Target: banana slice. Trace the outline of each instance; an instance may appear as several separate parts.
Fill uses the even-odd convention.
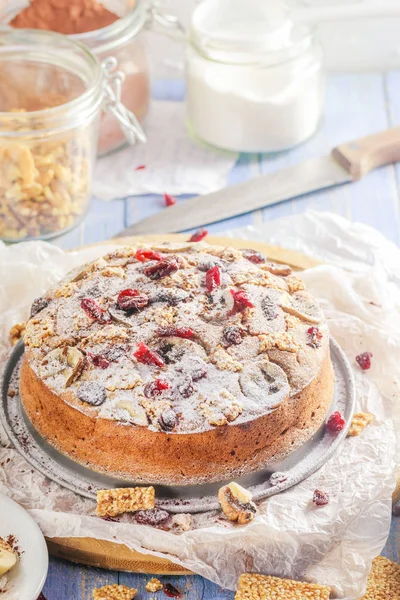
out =
[[[323,317],[322,311],[314,299],[307,292],[301,291],[293,294],[292,296],[287,293],[283,293],[280,298],[279,304],[284,311],[295,316],[303,321],[314,324],[318,324],[322,321]]]
[[[11,546],[0,537],[0,578],[14,567],[17,561],[17,556],[14,552]]]
[[[64,346],[66,347],[56,348],[48,353],[43,360],[40,366],[40,376],[45,379],[60,374],[66,377],[65,386],[67,387],[71,385],[80,375],[84,365],[84,355],[75,347]]]

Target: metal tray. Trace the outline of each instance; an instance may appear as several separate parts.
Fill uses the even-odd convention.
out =
[[[97,490],[135,485],[135,483],[107,476],[80,465],[62,454],[44,440],[34,429],[24,412],[19,396],[19,373],[24,350],[22,341],[13,350],[5,369],[2,383],[0,411],[0,420],[16,450],[33,466],[50,479],[80,495],[95,500]],[[336,451],[345,438],[353,416],[355,401],[355,389],[351,369],[343,352],[337,343],[331,338],[330,347],[335,379],[335,391],[331,412],[340,411],[346,420],[346,426],[339,434],[333,435],[323,426],[310,440],[278,462],[268,464],[261,470],[235,480],[252,492],[254,501],[262,500],[285,490],[304,480],[324,465]],[[218,490],[225,482],[187,486],[156,486],[157,506],[173,513],[188,512],[193,513],[219,509],[217,494]],[[268,482],[273,472],[283,472],[287,479],[279,485],[273,486]],[[8,395],[11,388],[16,395]]]

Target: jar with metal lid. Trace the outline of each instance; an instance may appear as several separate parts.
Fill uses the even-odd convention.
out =
[[[141,124],[148,111],[150,94],[150,80],[146,52],[143,41],[143,32],[147,26],[153,23],[162,25],[164,29],[175,26],[176,21],[173,17],[163,16],[146,0],[119,0],[118,2],[110,1],[100,2],[117,16],[116,20],[107,26],[82,33],[70,34],[69,38],[88,47],[91,51],[100,61],[111,60],[115,61],[118,69],[123,75],[121,82],[121,99],[123,103],[137,118]],[[126,139],[112,114],[108,112],[101,117],[98,151],[101,156],[114,151],[126,144]],[[0,1],[0,21],[5,24],[10,23],[29,4],[29,0],[6,0],[2,7]]]
[[[0,34],[0,179],[0,238],[11,242],[35,238],[47,239],[71,229],[83,218],[88,208],[91,194],[91,180],[96,153],[100,117],[103,109],[110,110],[120,121],[123,129],[131,142],[144,135],[133,115],[118,101],[120,77],[112,60],[102,66],[85,47],[59,34],[35,30],[8,30]]]
[[[189,126],[193,133],[207,143],[220,148],[243,152],[269,152],[287,149],[307,140],[316,130],[322,113],[324,97],[324,73],[321,49],[308,28],[297,24],[291,19],[289,9],[279,0],[203,0],[192,14],[186,58],[187,115]]]

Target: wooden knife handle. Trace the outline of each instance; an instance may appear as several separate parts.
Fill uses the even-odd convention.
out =
[[[333,149],[332,155],[349,173],[354,181],[360,179],[370,171],[381,166],[387,165],[395,162],[400,161],[400,127],[394,128],[341,145]]]

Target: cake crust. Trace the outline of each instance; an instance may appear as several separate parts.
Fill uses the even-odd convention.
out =
[[[74,460],[93,469],[139,483],[186,484],[227,480],[258,469],[275,458],[302,445],[323,423],[333,396],[333,376],[329,353],[329,335],[320,308],[288,266],[273,265],[262,257],[253,261],[250,252],[195,244],[122,249],[75,271],[42,299],[37,300],[25,334],[25,353],[20,383],[23,406],[33,425],[45,439]],[[160,265],[172,270],[159,279]]]

